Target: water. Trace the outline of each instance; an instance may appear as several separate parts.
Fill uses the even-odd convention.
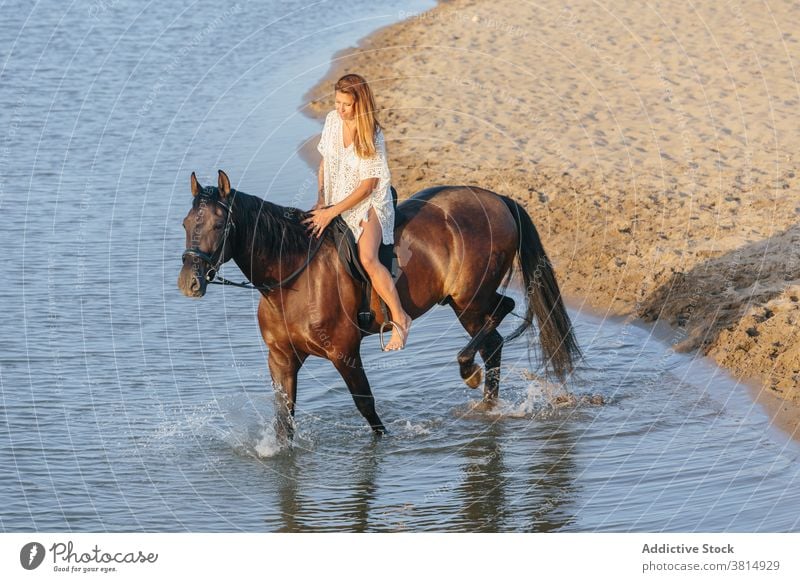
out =
[[[472,409],[480,394],[461,384],[453,357],[468,339],[448,308],[437,308],[416,323],[408,350],[387,356],[368,338],[364,357],[381,415],[392,435],[374,440],[330,363],[311,359],[301,371],[295,445],[279,448],[270,427],[273,411],[265,354],[255,322],[256,293],[213,286],[203,301],[186,300],[175,287],[184,240],[180,222],[190,204],[188,176],[194,170],[205,184],[223,167],[239,189],[286,204],[312,205],[316,177],[297,152],[321,127],[301,114],[302,95],[327,71],[331,54],[409,11],[429,8],[431,2],[280,2],[223,6],[208,1],[135,5],[111,0],[69,5],[52,1],[4,3],[0,79],[2,243],[6,253],[0,362],[0,528],[4,531],[645,531],[797,531],[800,512],[799,447],[769,426],[765,413],[750,401],[746,390],[703,361],[674,354],[646,329],[572,310],[586,357],[572,388],[577,400],[559,403],[558,388],[541,380],[522,343],[506,346],[501,404],[493,414]],[[603,405],[590,403],[591,395],[602,395]]]

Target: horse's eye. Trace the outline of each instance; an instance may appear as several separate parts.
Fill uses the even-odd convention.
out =
[[[224,225],[222,222],[217,222],[219,223],[215,223],[214,228],[216,230],[220,230],[222,229]]]

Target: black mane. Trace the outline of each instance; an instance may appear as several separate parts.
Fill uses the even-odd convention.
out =
[[[300,222],[307,217],[308,213],[293,207],[285,207],[239,191],[232,190],[226,201],[231,206],[233,219],[237,235],[242,243],[253,245],[253,250],[263,249],[277,252],[288,258],[308,254],[310,239],[306,226]],[[221,202],[217,187],[206,187],[202,193],[195,197],[194,206],[199,205],[199,199],[204,197],[213,202]],[[247,236],[248,240],[241,240],[242,236]]]

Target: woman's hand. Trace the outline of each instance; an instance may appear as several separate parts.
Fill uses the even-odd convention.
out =
[[[309,232],[317,238],[323,233],[325,229],[338,214],[331,206],[319,208],[315,207],[310,212],[311,216],[304,220],[303,223],[307,225]]]

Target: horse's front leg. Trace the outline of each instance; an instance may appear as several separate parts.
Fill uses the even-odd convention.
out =
[[[307,357],[305,354],[300,354],[290,350],[285,351],[274,347],[270,347],[268,360],[276,401],[276,434],[280,440],[292,440],[294,432],[294,425],[293,421],[297,390],[297,376],[300,368]]]
[[[360,354],[357,350],[355,353],[333,360],[334,365],[344,380],[359,411],[370,425],[373,431],[379,435],[387,434],[387,430],[378,416],[375,409],[374,398],[371,391],[367,377],[364,371]]]

